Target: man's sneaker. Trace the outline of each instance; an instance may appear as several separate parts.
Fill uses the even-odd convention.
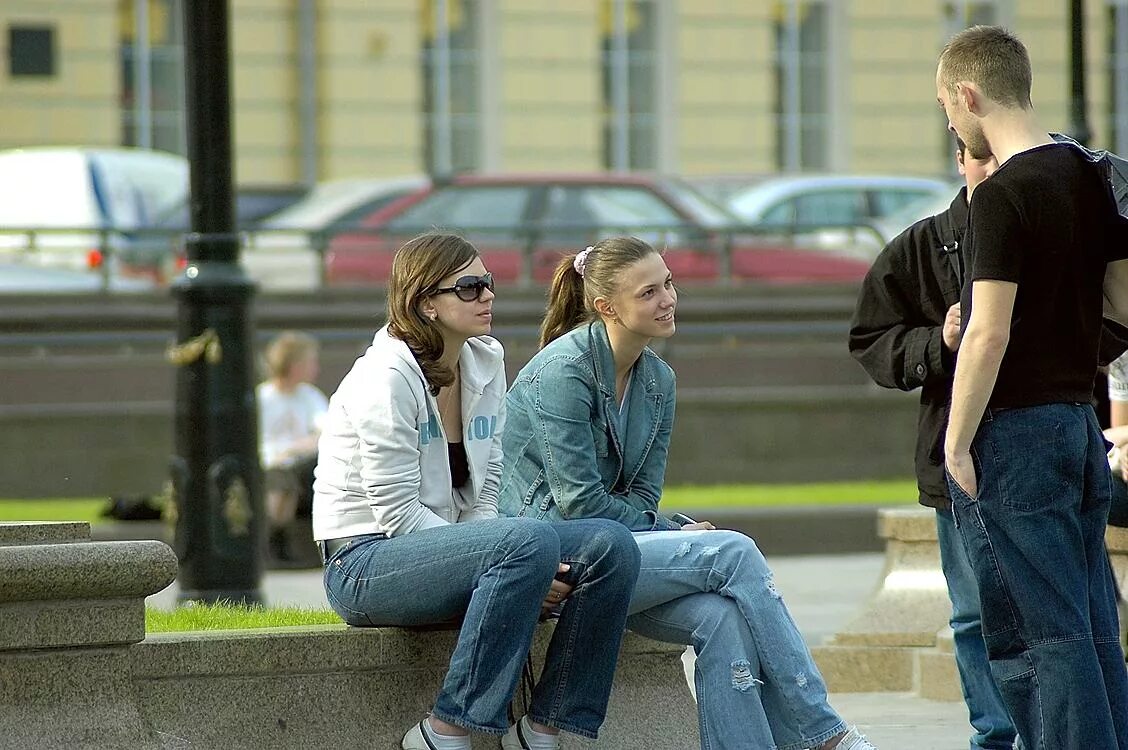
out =
[[[437,750],[437,746],[429,739],[423,725],[424,720],[413,726],[405,735],[402,741],[401,746],[403,750]],[[466,736],[464,739],[464,749],[469,750],[471,749],[470,737]]]
[[[530,729],[527,723],[527,718],[523,717],[511,726],[508,732],[502,739],[501,744],[502,750],[532,750],[534,746],[530,741]],[[559,748],[559,738],[554,736],[551,746],[554,750]],[[539,743],[535,746],[538,750],[545,746]]]
[[[871,743],[855,726],[850,728],[835,747],[834,750],[877,750],[876,746]]]

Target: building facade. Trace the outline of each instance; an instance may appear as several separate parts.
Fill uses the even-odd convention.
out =
[[[690,174],[774,172],[784,170],[948,173],[951,148],[934,95],[935,60],[948,35],[974,23],[1001,23],[1015,30],[1029,46],[1034,67],[1034,102],[1047,127],[1070,130],[1070,3],[1001,0],[575,0],[231,0],[232,79],[237,181],[260,184],[306,183],[330,178],[472,171],[576,171],[630,169]],[[6,0],[0,7],[0,37],[6,63],[0,73],[0,148],[50,144],[139,145],[173,151],[184,150],[181,0]],[[1128,0],[1085,0],[1088,114],[1093,144],[1128,152]]]

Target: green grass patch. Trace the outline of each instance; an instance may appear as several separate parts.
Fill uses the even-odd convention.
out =
[[[918,494],[915,479],[902,480],[770,485],[766,484],[666,486],[663,493],[662,505],[664,509],[717,508],[734,507],[810,506],[856,504],[909,504],[917,502]]]
[[[105,521],[101,514],[108,504],[108,499],[86,498],[44,498],[42,499],[0,499],[0,522],[13,521],[85,521],[93,524]]]
[[[294,607],[269,607],[224,604],[220,603],[179,607],[172,610],[146,608],[146,631],[150,633],[171,632],[229,630],[332,624],[341,624],[343,620],[334,612],[327,609],[314,609]]]
[[[743,506],[758,507],[805,505],[882,504],[909,504],[917,502],[917,491],[914,479],[898,480],[793,484],[685,485],[665,487],[662,504],[664,508],[681,509]],[[42,499],[0,499],[0,522],[26,520],[107,522],[101,514],[108,504],[107,499],[91,498],[46,498]]]

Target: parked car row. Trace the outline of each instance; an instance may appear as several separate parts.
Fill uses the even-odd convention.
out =
[[[820,175],[740,178],[697,178],[698,185],[718,198],[712,201],[688,181],[674,177],[597,173],[593,174],[467,175],[436,183],[420,176],[386,179],[349,179],[321,183],[308,192],[300,189],[242,190],[236,198],[237,227],[245,239],[241,259],[249,274],[266,290],[303,290],[329,285],[380,285],[387,279],[394,251],[409,237],[434,228],[461,232],[479,247],[490,270],[501,283],[545,283],[562,253],[573,252],[609,234],[635,234],[664,249],[669,266],[680,281],[752,280],[775,283],[858,280],[880,247],[877,222],[897,209],[951,191],[946,181],[915,178]],[[18,157],[0,152],[0,260],[93,269],[106,279],[119,274],[167,284],[187,263],[182,240],[188,228],[187,165],[181,157],[132,150],[28,149]],[[41,190],[33,208],[20,209],[20,195]],[[51,227],[66,229],[65,242],[53,242]],[[3,165],[24,161],[23,176]],[[93,234],[79,239],[72,230],[88,226]],[[135,177],[125,165],[134,165],[144,175]]]
[[[325,258],[327,280],[333,284],[369,284],[386,280],[394,251],[406,238],[433,227],[451,227],[463,232],[482,251],[483,259],[499,281],[547,282],[561,254],[579,249],[609,234],[631,233],[665,249],[666,260],[676,278],[685,281],[709,281],[724,277],[770,281],[842,281],[859,279],[867,265],[838,254],[776,242],[762,242],[750,231],[737,231],[740,222],[676,178],[600,174],[590,175],[465,176],[422,190],[369,215],[356,230],[337,235],[328,242]]]

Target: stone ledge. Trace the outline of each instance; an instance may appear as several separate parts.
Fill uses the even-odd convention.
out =
[[[90,524],[86,522],[54,522],[32,521],[17,521],[0,523],[0,546],[15,545],[50,544],[90,540]]]
[[[311,747],[393,747],[413,718],[427,714],[446,670],[455,636],[454,631],[416,631],[331,625],[263,630],[154,635],[130,648],[131,672],[142,715],[153,734],[168,739],[163,748],[230,747],[306,748]],[[683,750],[698,746],[696,709],[685,680],[681,657],[684,648],[627,634],[620,656],[607,719],[596,744],[568,735],[564,748]],[[554,625],[539,626],[532,651],[540,665]],[[498,738],[475,736],[475,750],[497,749]]]

